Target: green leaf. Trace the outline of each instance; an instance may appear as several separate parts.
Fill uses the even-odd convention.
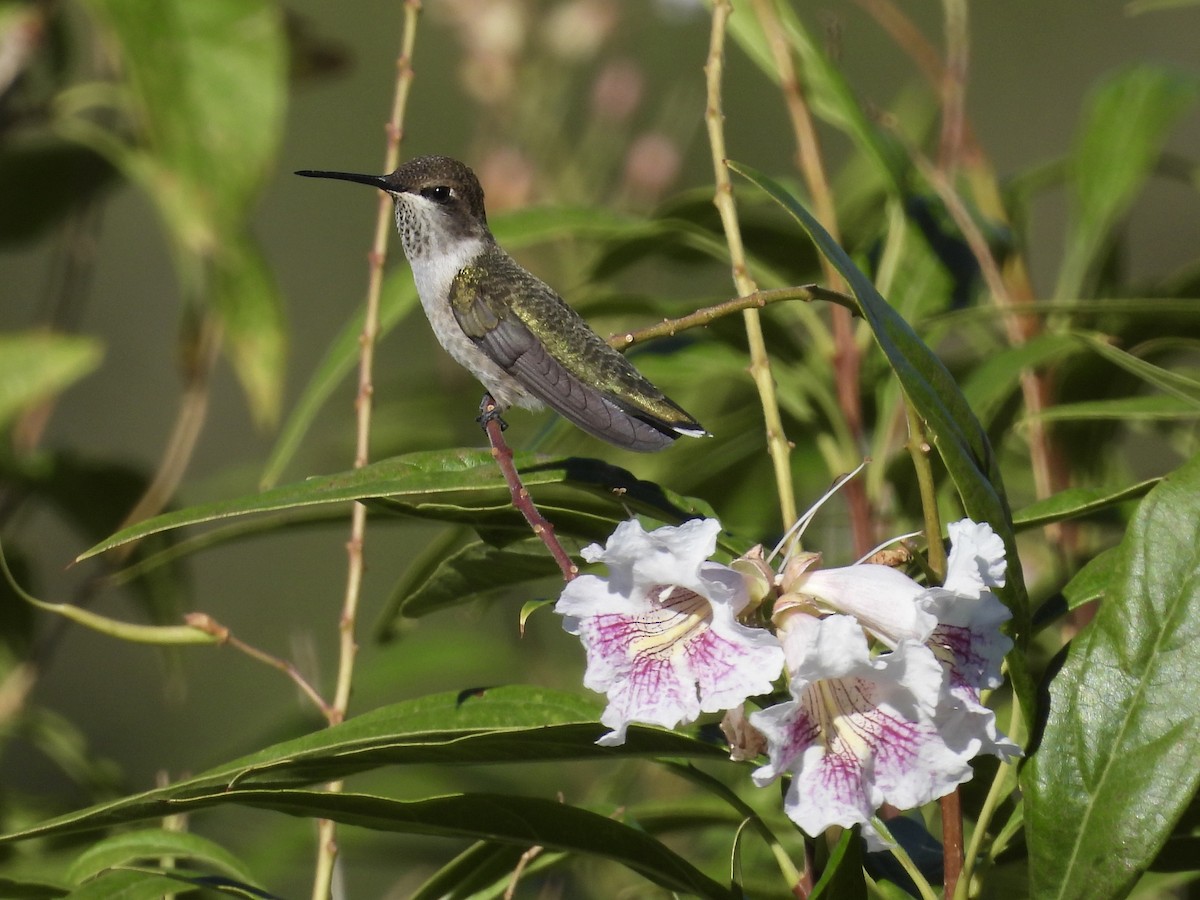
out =
[[[820,879],[814,886],[809,900],[865,900],[868,896],[863,870],[862,841],[859,835],[852,829],[845,829],[834,847]]]
[[[56,884],[4,877],[0,877],[0,896],[14,900],[43,900],[43,898],[54,898],[66,896],[69,892],[67,888]]]
[[[1193,650],[1200,638],[1200,456],[1196,456],[1161,482],[1143,501],[1120,546],[1117,563],[1095,619],[1075,638],[1063,666],[1050,685],[1048,718],[1040,744],[1023,773],[1033,898],[1093,897],[1098,884],[1107,896],[1124,896],[1153,860],[1200,785],[1194,750],[1200,741],[1200,676]]]
[[[1045,409],[1036,416],[1028,416],[1027,419],[1037,418],[1046,421],[1101,421],[1114,420],[1126,422],[1145,422],[1187,420],[1195,419],[1200,411],[1194,403],[1171,396],[1154,395],[1060,404]]]
[[[618,862],[664,888],[700,897],[732,900],[738,895],[710,878],[646,833],[607,816],[546,799],[482,793],[444,796],[409,802],[362,794],[285,790],[247,790],[234,795],[219,793],[180,803],[180,810],[233,802],[297,816],[332,819],[340,823],[381,831],[498,841],[524,847],[541,846],[560,851],[598,856]]]
[[[22,411],[59,393],[72,383],[98,367],[102,353],[102,344],[93,338],[37,332],[0,335],[0,429],[4,428]]]
[[[235,370],[249,399],[249,406],[260,426],[275,425],[279,416],[286,359],[287,331],[281,296],[261,252],[248,237],[228,242],[215,257],[213,301],[224,325],[224,334]]]
[[[1101,600],[1111,589],[1115,572],[1119,561],[1119,548],[1114,547],[1103,551],[1083,565],[1062,590],[1069,611],[1092,601]]]
[[[1068,180],[1070,216],[1066,250],[1055,293],[1057,299],[1071,299],[1085,295],[1085,281],[1103,251],[1111,228],[1130,206],[1147,176],[1151,173],[1171,128],[1200,95],[1200,76],[1148,64],[1141,64],[1119,71],[1092,93],[1077,137]]]
[[[1121,488],[1070,488],[1028,505],[1014,514],[1014,524],[1021,530],[1043,526],[1054,522],[1082,517],[1105,509],[1117,504],[1142,497],[1161,480],[1153,477]]]
[[[110,870],[76,888],[68,895],[74,900],[155,900],[200,889],[227,896],[273,900],[282,900],[274,895],[238,881],[182,869],[159,869],[146,867]]]
[[[432,573],[415,581],[406,576],[393,590],[386,607],[385,617],[419,617],[470,600],[481,595],[508,591],[519,585],[560,574],[557,563],[551,558],[540,538],[530,538],[499,548],[482,541],[475,541],[446,556]]]
[[[647,727],[632,727],[623,747],[599,747],[594,742],[608,730],[598,724],[598,704],[568,693],[526,687],[502,687],[463,693],[442,693],[380,708],[333,727],[268,747],[176,783],[72,812],[0,838],[0,843],[42,836],[90,830],[157,818],[178,812],[183,801],[235,802],[244,792],[328,782],[384,766],[427,764],[447,765],[632,758],[650,756],[693,757],[716,760],[727,758],[721,748],[679,733]]]
[[[201,298],[216,310],[224,325],[234,365],[257,420],[270,423],[277,418],[283,380],[283,332],[278,295],[246,228],[248,215],[276,153],[282,130],[286,98],[287,56],[281,11],[267,0],[156,0],[150,16],[146,0],[86,0],[86,5],[106,28],[119,54],[130,123],[111,115],[98,120],[77,114],[58,123],[59,131],[107,156],[156,203],[175,245],[177,267],[187,300]]]
[[[315,478],[252,495],[206,504],[160,515],[121,531],[82,554],[81,560],[153,533],[237,516],[355,500],[379,499],[386,502],[387,508],[407,515],[520,529],[524,520],[514,511],[503,477],[488,450],[421,451],[379,462],[357,470]],[[592,459],[557,459],[521,452],[513,457],[525,484],[542,510],[563,530],[595,538],[609,534],[616,523],[628,518],[627,508],[665,522],[675,523],[711,512],[701,503],[676,496],[651,483],[640,481],[624,470]]]
[[[902,196],[907,161],[898,143],[886,137],[855,96],[843,70],[825,52],[790,5],[774,3],[790,46],[798,58],[802,69],[801,78],[813,113],[845,133],[873,164],[875,171],[884,179],[895,196]],[[747,7],[742,13],[733,15],[729,22],[730,33],[760,69],[773,81],[778,82],[778,71],[758,17],[751,14],[753,8]]]
[[[938,451],[958,491],[967,515],[977,521],[989,523],[1004,541],[1007,552],[1009,581],[1002,595],[1014,614],[1014,633],[1020,637],[1010,657],[1010,665],[1022,665],[1018,650],[1028,631],[1029,613],[1009,507],[1003,491],[1003,482],[987,436],[945,366],[882,297],[871,282],[808,211],[772,179],[746,165],[730,162],[730,167],[766,192],[797,220],[825,256],[846,279],[880,347],[912,403],[927,426],[930,439]]]
[[[244,865],[235,856],[213,841],[195,834],[161,829],[145,829],[115,835],[100,841],[81,853],[66,870],[65,878],[73,884],[78,884],[97,875],[105,870],[127,866],[140,861],[155,861],[162,857],[172,857],[205,864],[243,882],[255,883]]]
[[[962,387],[964,395],[984,426],[988,426],[1014,391],[1019,389],[1022,372],[1053,362],[1057,363],[1082,350],[1077,339],[1070,334],[1048,333],[1039,335],[1019,346],[1004,348],[988,354],[964,379]]]
[[[1114,346],[1106,340],[1090,335],[1084,335],[1080,337],[1094,352],[1138,378],[1180,400],[1191,405],[1194,409],[1200,411],[1200,382],[1157,366]]]
[[[482,841],[473,845],[440,869],[413,893],[409,895],[409,900],[467,900],[475,898],[502,896],[523,856],[528,851],[520,846],[500,844],[488,841]],[[563,857],[561,854],[541,853],[523,869],[527,874]]]

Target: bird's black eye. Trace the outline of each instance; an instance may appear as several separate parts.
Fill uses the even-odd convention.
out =
[[[424,197],[432,200],[438,203],[445,203],[452,197],[452,191],[449,186],[441,185],[436,185],[420,189],[420,194]]]

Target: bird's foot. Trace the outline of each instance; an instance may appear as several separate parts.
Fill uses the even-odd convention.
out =
[[[498,421],[502,432],[506,430],[508,426],[501,416],[501,409],[496,402],[490,393],[485,393],[480,404],[480,414],[476,420],[485,431],[489,422],[494,421]]]

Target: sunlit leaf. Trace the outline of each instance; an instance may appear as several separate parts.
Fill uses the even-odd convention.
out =
[[[76,857],[65,873],[65,878],[72,883],[78,884],[97,875],[105,870],[130,865],[140,861],[154,861],[162,857],[173,857],[207,865],[236,879],[253,884],[254,880],[243,863],[227,850],[209,839],[192,833],[159,829],[144,829],[114,835],[98,842]]]
[[[1085,335],[1079,338],[1094,352],[1138,378],[1200,411],[1200,382],[1186,376],[1163,368],[1125,351],[1098,337]]]
[[[235,801],[242,792],[308,785],[330,781],[384,766],[427,764],[540,762],[658,756],[722,759],[727,756],[723,749],[680,733],[637,726],[630,729],[627,742],[619,748],[599,747],[594,742],[608,730],[597,722],[601,708],[588,698],[539,688],[503,687],[484,690],[438,694],[377,709],[331,728],[277,744],[170,785],[72,812],[1,838],[0,842],[95,829],[122,823],[144,821],[179,812],[178,804],[194,798],[206,805],[215,798]]]
[[[1115,420],[1128,423],[1135,422],[1170,421],[1195,419],[1200,413],[1195,403],[1172,396],[1149,395],[1106,400],[1086,401],[1059,404],[1044,409],[1036,416],[1028,416],[1028,420],[1036,418],[1045,421],[1098,421]]]
[[[1118,488],[1068,488],[1042,500],[1034,502],[1014,513],[1014,524],[1021,529],[1040,527],[1054,522],[1082,517],[1108,508],[1116,504],[1140,498],[1159,483],[1159,479],[1153,478]]]
[[[1120,546],[1116,567],[1094,620],[1075,638],[1062,668],[1050,684],[1048,719],[1040,743],[1023,773],[1032,897],[1089,898],[1100,883],[1109,896],[1123,896],[1156,856],[1200,784],[1193,748],[1200,742],[1200,677],[1193,650],[1200,638],[1200,459],[1198,455],[1161,482],[1143,501]]]
[[[769,194],[800,223],[807,233],[848,282],[877,341],[914,407],[925,421],[931,438],[956,486],[967,514],[977,521],[988,522],[1004,540],[1007,550],[1009,580],[1003,596],[1013,611],[1016,634],[1026,634],[1028,623],[1028,608],[1008,505],[1004,495],[1002,479],[988,438],[947,369],[903,319],[899,317],[870,281],[813,216],[797,201],[770,178],[745,165],[730,162],[730,167]],[[1019,664],[1011,653],[1012,664]]]
[[[186,526],[239,516],[357,500],[377,499],[396,512],[448,521],[464,521],[472,524],[521,528],[523,520],[513,508],[503,477],[488,450],[448,450],[419,452],[385,460],[357,470],[311,479],[248,496],[214,502],[167,513],[126,528],[82,554],[80,560],[148,535]],[[706,505],[670,494],[656,485],[638,480],[626,471],[593,459],[556,459],[520,452],[513,457],[525,483],[544,512],[559,511],[553,519],[561,529],[579,528],[587,536],[607,535],[615,524],[628,517],[627,508],[670,523],[711,514]]]
[[[1066,601],[1067,609],[1074,609],[1086,603],[1102,599],[1111,588],[1114,576],[1120,557],[1119,548],[1114,547],[1106,550],[1091,559],[1078,570],[1063,589],[1063,594]]]

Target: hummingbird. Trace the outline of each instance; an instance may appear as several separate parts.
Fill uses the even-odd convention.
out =
[[[473,171],[463,163],[445,156],[424,156],[407,161],[389,175],[303,170],[296,175],[349,181],[374,186],[393,197],[397,227],[424,311],[441,346],[484,385],[496,405],[483,415],[498,415],[513,405],[533,410],[548,406],[586,432],[618,447],[638,451],[660,451],[682,435],[700,437],[708,434],[698,422],[637,371],[622,354],[608,345],[553,289],[525,269],[498,245],[487,224],[483,190]]]

